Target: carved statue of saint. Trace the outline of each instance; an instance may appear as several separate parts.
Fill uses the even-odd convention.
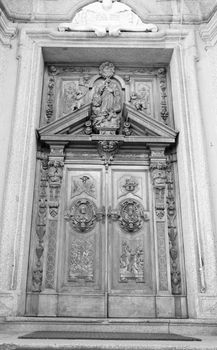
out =
[[[121,31],[140,32],[157,32],[158,30],[157,26],[153,24],[147,24],[143,23],[141,19],[126,5],[119,3],[115,0],[100,0],[92,4],[84,7],[81,11],[77,13],[72,22],[73,23],[63,23],[58,26],[59,31],[94,31],[96,35],[100,37],[104,37],[107,33],[111,36],[120,36]]]
[[[98,86],[97,86],[93,95],[92,104],[92,123],[93,127],[97,130],[104,128],[112,129],[117,130],[120,126],[120,119],[122,108],[122,103],[121,92],[119,87],[117,83],[110,78],[114,75],[114,67],[112,63],[106,62],[100,66],[100,74],[105,80]]]

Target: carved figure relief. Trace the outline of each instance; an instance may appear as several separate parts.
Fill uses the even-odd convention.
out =
[[[151,115],[151,106],[150,91],[150,87],[147,83],[143,82],[137,82],[135,85],[135,91],[132,91],[130,98],[130,101],[138,111],[144,111],[147,113],[145,114]]]
[[[55,77],[58,73],[57,69],[54,65],[50,65],[48,69],[50,78],[49,76],[47,95],[47,102],[46,113],[45,111],[47,123],[49,123],[52,121],[54,114],[54,105],[55,97],[56,81]]]
[[[122,98],[120,89],[118,85],[113,78],[115,72],[115,68],[113,64],[109,62],[104,62],[99,68],[99,73],[105,80],[101,83],[95,87],[95,89],[92,100],[92,114],[91,118],[93,127],[96,132],[104,133],[109,134],[115,134],[120,127],[120,122],[122,107]]]
[[[66,212],[65,218],[70,224],[73,229],[77,232],[85,233],[90,231],[94,229],[96,225],[96,222],[102,220],[105,215],[104,210],[104,208],[97,210],[97,208],[94,202],[88,199],[85,198],[81,198],[76,200],[72,203],[70,211]]]
[[[71,246],[70,251],[69,262],[68,281],[71,282],[76,282],[80,280],[80,279],[84,279],[87,282],[93,282],[94,280],[94,243],[93,239],[86,240],[76,239],[77,240],[73,240]]]
[[[79,109],[84,105],[85,101],[85,97],[89,90],[89,88],[88,81],[83,78],[79,78],[81,79],[78,81],[65,82],[63,86],[63,114],[67,114],[71,112],[75,111]]]
[[[94,198],[96,198],[96,187],[94,179],[89,175],[87,174],[84,175],[75,177],[72,177],[71,192],[71,198],[73,198],[83,193],[85,193]]]
[[[104,37],[107,33],[111,36],[115,36],[116,37],[120,35],[121,31],[140,32],[157,32],[158,30],[157,26],[153,24],[147,24],[143,23],[141,19],[131,10],[129,6],[123,4],[113,0],[102,0],[102,2],[99,1],[92,4],[84,7],[81,11],[77,13],[72,22],[73,23],[63,23],[58,26],[59,31],[94,31],[98,37]]]
[[[126,283],[130,280],[136,280],[136,282],[144,282],[144,252],[142,248],[140,248],[144,245],[142,241],[129,242],[131,241],[122,241],[121,253],[120,262],[120,282],[124,282]]]

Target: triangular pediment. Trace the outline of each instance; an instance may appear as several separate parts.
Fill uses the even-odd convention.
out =
[[[91,104],[89,104],[84,106],[76,111],[74,111],[60,118],[55,121],[50,123],[50,124],[39,129],[38,128],[38,133],[41,137],[51,135],[62,135],[73,134],[77,134],[83,130],[85,121],[89,120],[91,108]]]
[[[177,135],[176,131],[170,127],[148,116],[144,113],[127,104],[125,107],[124,118],[123,116],[124,121],[129,123],[131,132],[129,136],[124,135],[124,130],[123,127],[119,135],[114,135],[115,139],[120,139],[127,142],[155,142],[174,143]],[[66,142],[84,140],[89,141],[103,138],[103,136],[98,134],[91,134],[87,135],[84,131],[86,122],[90,119],[91,113],[91,104],[88,104],[76,111],[74,111],[39,129],[38,130],[39,139],[46,141],[68,141]]]
[[[173,138],[175,139],[177,135],[177,131],[176,131],[167,125],[162,122],[160,122],[148,116],[144,113],[136,110],[134,107],[129,104],[126,105],[127,119],[130,123],[135,136],[149,136],[164,137]]]

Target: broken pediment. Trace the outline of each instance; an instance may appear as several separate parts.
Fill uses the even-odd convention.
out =
[[[62,142],[60,141],[74,142],[83,140],[88,142],[96,140],[112,139],[135,143],[146,143],[150,142],[161,143],[161,142],[174,143],[177,135],[176,131],[170,127],[158,121],[146,116],[139,111],[136,111],[132,106],[128,105],[125,106],[125,115],[122,115],[120,121],[120,128],[117,133],[112,133],[111,127],[109,130],[105,130],[101,133],[94,129],[92,117],[92,105],[88,104],[80,109],[65,116],[57,120],[42,128],[38,129],[38,134],[41,141],[51,141]]]
[[[58,26],[59,31],[93,31],[99,37],[103,37],[107,35],[107,32],[111,36],[119,36],[122,31],[133,32],[156,32],[159,30],[155,24],[149,24],[143,23],[141,19],[132,11],[130,7],[126,5],[116,1],[110,0],[102,0],[89,5],[85,6],[76,14],[71,23],[63,23]]]

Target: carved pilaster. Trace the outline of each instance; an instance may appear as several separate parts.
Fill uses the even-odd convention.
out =
[[[38,159],[40,159],[40,176],[39,191],[38,212],[36,222],[36,234],[37,240],[35,252],[36,256],[36,260],[32,275],[32,292],[41,292],[42,281],[43,277],[43,264],[44,242],[44,237],[46,232],[47,212],[47,203],[48,171],[48,155],[39,151],[38,155]]]
[[[175,189],[174,172],[173,163],[169,162],[168,161],[167,174],[167,213],[168,229],[169,241],[170,251],[171,273],[171,278],[172,294],[176,295],[181,294],[181,275],[179,265],[179,258],[177,238],[177,228],[176,215],[177,217],[176,208],[176,204],[175,197],[176,199]]]
[[[158,271],[159,277],[159,292],[166,292],[169,290],[168,275],[168,270],[169,258],[167,252],[167,243],[166,236],[167,232],[166,221],[166,215],[165,211],[166,207],[166,171],[167,167],[166,158],[164,153],[165,147],[156,147],[151,149],[150,164],[150,168],[153,188],[154,198],[154,203],[155,211],[154,216],[156,232],[157,242]]]
[[[48,205],[49,209],[48,230],[48,242],[47,251],[46,268],[45,289],[55,289],[55,280],[56,258],[56,251],[57,231],[58,219],[60,190],[61,188],[63,174],[64,160],[64,145],[50,145],[50,151],[48,165],[48,172],[49,194],[49,198]]]
[[[161,68],[158,70],[158,74],[160,85],[161,102],[160,111],[161,118],[162,118],[164,123],[167,124],[167,120],[169,116],[168,108],[167,95],[167,85],[166,70],[165,68]]]

